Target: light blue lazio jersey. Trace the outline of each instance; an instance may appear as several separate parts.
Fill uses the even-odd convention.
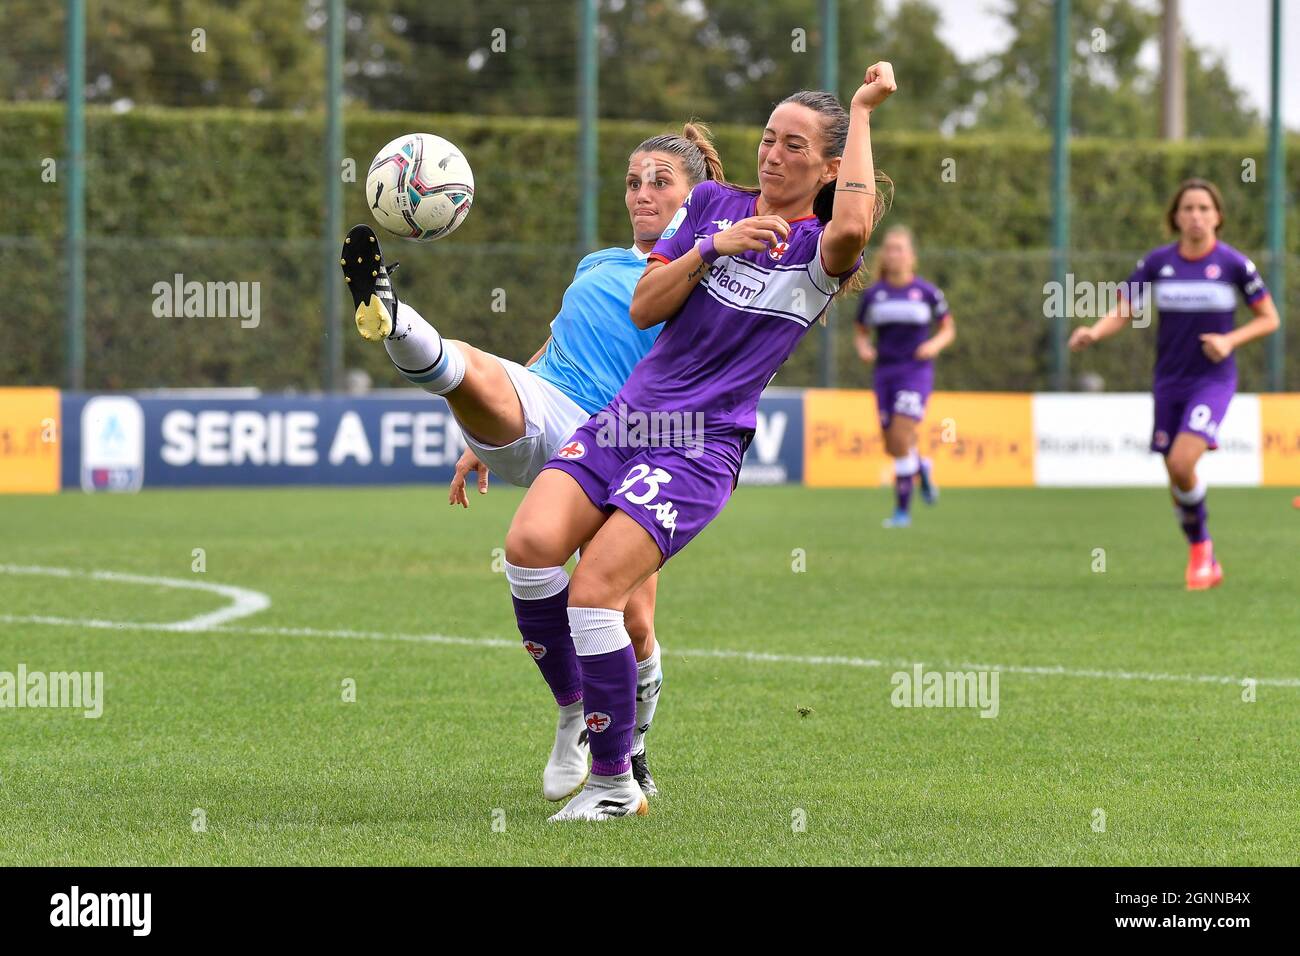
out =
[[[626,381],[631,371],[654,343],[663,324],[641,331],[630,320],[629,313],[634,287],[646,268],[647,255],[634,248],[607,248],[588,255],[579,263],[573,281],[564,293],[561,309],[551,324],[551,341],[542,357],[529,368],[591,414],[606,406]]]

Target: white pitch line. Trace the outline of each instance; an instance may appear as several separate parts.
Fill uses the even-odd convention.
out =
[[[1205,684],[1242,685],[1243,677],[1068,668],[1061,666],[1043,666],[963,663],[958,665],[899,660],[890,661],[848,656],[796,655],[724,649],[679,648],[673,645],[667,652],[676,657],[696,657],[759,663],[907,670],[920,663],[932,669],[987,670],[1030,676],[1056,676],[1069,678]],[[441,645],[517,649],[520,641],[488,637],[478,638],[430,633],[422,634],[293,627],[218,626],[192,629],[202,632],[281,637],[311,637],[390,641]],[[0,614],[0,623],[23,623],[119,630],[128,629],[164,631],[177,630],[173,625]],[[1300,688],[1300,678],[1252,678],[1258,686]]]
[[[181,621],[150,625],[148,629],[180,631],[201,631],[210,629],[264,610],[271,605],[270,597],[260,592],[235,586],[209,583],[205,581],[148,576],[101,570],[90,571],[62,568],[0,564],[0,574],[47,576],[66,578],[75,578],[122,583],[160,586],[177,589],[197,590],[220,595],[229,599],[231,603],[225,607]],[[113,622],[96,622],[85,626],[97,627],[103,625],[114,626]]]

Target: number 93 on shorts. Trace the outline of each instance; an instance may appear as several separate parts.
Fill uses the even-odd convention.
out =
[[[651,535],[663,556],[660,564],[684,548],[724,507],[735,485],[742,453],[740,439],[707,440],[703,448],[659,447],[633,448],[600,444],[597,431],[589,421],[545,467],[563,471],[575,479],[592,502],[607,512],[617,509],[626,513]]]

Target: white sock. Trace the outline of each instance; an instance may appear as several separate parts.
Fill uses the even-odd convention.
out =
[[[539,600],[552,597],[568,586],[569,576],[563,567],[535,569],[516,566],[506,560],[505,565],[505,574],[513,597],[523,600]]]
[[[623,611],[614,609],[569,607],[567,611],[576,653],[580,657],[600,655],[617,651],[630,645],[631,641],[624,624]]]
[[[915,450],[913,450],[906,456],[895,458],[895,472],[898,477],[907,477],[916,474],[920,468],[920,460]]]
[[[465,358],[457,345],[444,339],[418,312],[404,302],[399,302],[392,334],[383,341],[393,363],[407,380],[434,394],[446,394],[460,385],[465,373]]]
[[[1172,495],[1176,501],[1182,505],[1190,507],[1197,505],[1206,497],[1207,485],[1203,478],[1198,475],[1196,483],[1191,490],[1184,491],[1171,483],[1170,487]]]
[[[641,753],[645,750],[644,738],[650,728],[660,692],[663,678],[660,660],[660,646],[656,640],[655,648],[649,657],[637,663],[636,724],[631,751],[633,755]]]

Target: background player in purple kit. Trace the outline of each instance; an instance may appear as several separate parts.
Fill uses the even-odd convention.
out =
[[[1184,580],[1189,591],[1215,587],[1224,577],[1207,530],[1206,486],[1195,471],[1202,453],[1217,446],[1217,433],[1236,388],[1237,376],[1233,353],[1237,346],[1272,333],[1280,325],[1276,308],[1252,261],[1216,237],[1223,224],[1223,201],[1217,188],[1206,180],[1192,178],[1180,184],[1167,210],[1167,224],[1179,240],[1151,251],[1136,265],[1117,308],[1093,325],[1074,329],[1069,347],[1076,352],[1118,332],[1137,309],[1149,308],[1148,289],[1159,314],[1154,384],[1154,423],[1151,449],[1164,455],[1176,510],[1191,549]],[[1235,328],[1236,291],[1250,307],[1255,318]]]
[[[608,406],[583,425],[534,482],[515,516],[506,541],[507,561],[522,567],[543,568],[562,565],[579,545],[583,555],[570,584],[567,618],[579,665],[593,767],[584,789],[550,820],[599,820],[648,812],[648,806],[628,767],[635,712],[636,666],[623,616],[628,597],[720,513],[735,485],[745,447],[753,434],[760,393],[844,283],[860,268],[863,249],[883,209],[871,156],[870,113],[896,89],[891,65],[879,62],[869,68],[847,112],[831,93],[795,93],[773,109],[758,149],[759,190],[710,181],[695,187],[663,233],[634,292],[630,318],[641,329],[667,322],[655,344]]]
[[[909,504],[913,485],[919,475],[925,502],[935,504],[938,494],[929,460],[917,454],[917,431],[933,386],[933,359],[956,338],[955,323],[941,290],[915,274],[916,258],[911,231],[902,225],[887,230],[878,258],[877,281],[864,292],[856,317],[855,342],[860,359],[867,364],[875,363],[874,386],[886,452],[894,458],[896,503],[893,516],[884,521],[885,528],[910,526]],[[877,334],[874,347],[871,338],[871,329]]]

